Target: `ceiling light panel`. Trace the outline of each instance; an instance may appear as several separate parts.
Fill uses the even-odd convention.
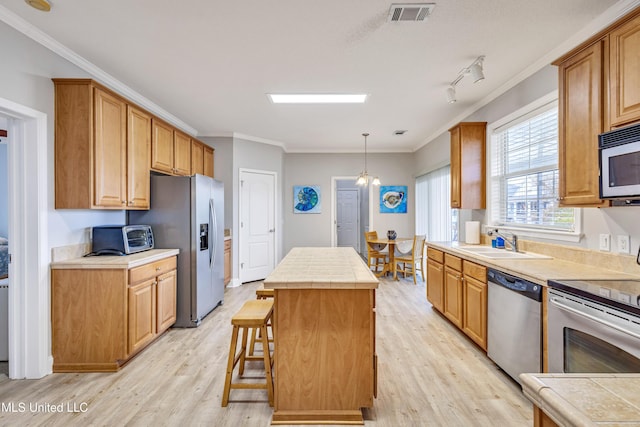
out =
[[[272,103],[287,103],[310,104],[341,103],[365,103],[367,96],[366,94],[267,94]]]

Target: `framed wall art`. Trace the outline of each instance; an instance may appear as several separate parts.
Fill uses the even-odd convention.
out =
[[[294,213],[310,214],[317,213],[321,213],[321,193],[320,186],[312,186],[293,186],[293,205]]]
[[[398,186],[380,186],[380,213],[407,213],[407,186],[400,185]]]

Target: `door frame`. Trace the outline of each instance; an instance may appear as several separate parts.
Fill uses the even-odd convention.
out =
[[[342,180],[352,180],[356,182],[357,176],[331,176],[331,219],[330,217],[331,224],[331,247],[337,247],[337,181]],[[368,205],[369,229],[373,229],[373,186],[368,184],[369,201]],[[363,228],[362,223],[359,227]]]
[[[48,232],[48,168],[47,155],[48,149],[47,114],[0,97],[0,113],[9,118],[8,171],[9,224],[8,229],[11,260],[9,267],[9,311],[8,315],[9,331],[9,377],[13,379],[30,378],[40,378],[52,372],[53,359],[51,353],[50,294]]]
[[[273,171],[262,170],[246,168],[238,168],[238,221],[237,225],[238,233],[238,248],[236,265],[238,269],[238,279],[236,283],[235,279],[230,287],[234,287],[242,285],[242,280],[241,261],[244,247],[247,243],[242,241],[242,234],[240,225],[242,221],[243,208],[242,203],[242,179],[243,173],[250,173],[268,175],[273,176],[274,182],[273,209],[274,219],[274,226],[275,230],[273,242],[273,246],[274,268],[278,257],[278,242],[282,232],[278,224],[279,213],[278,198],[278,177],[277,172]]]

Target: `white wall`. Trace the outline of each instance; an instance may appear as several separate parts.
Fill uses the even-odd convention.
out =
[[[3,143],[0,143],[0,237],[8,237],[8,182],[7,159],[7,145]],[[0,129],[6,129],[6,127],[2,127],[2,118],[0,118]]]
[[[47,114],[47,133],[49,138],[47,155],[48,159],[49,186],[47,197],[50,247],[80,243],[88,241],[87,229],[93,225],[125,223],[125,211],[74,211],[54,209],[54,87],[51,78],[58,77],[76,77],[85,78],[90,77],[84,71],[13,29],[0,21],[0,52],[4,55],[0,69],[0,94],[4,98]]]
[[[233,137],[201,137],[200,140],[206,144],[214,148],[214,178],[224,183],[225,202],[224,217],[224,228],[233,228],[233,198],[234,194],[233,189],[233,169],[231,166],[233,163]]]
[[[617,235],[631,235],[631,253],[637,253],[640,245],[640,224],[638,220],[640,212],[640,207],[616,207],[612,208],[582,208],[582,214],[584,235],[579,242],[574,245],[598,251],[599,233],[612,234],[611,251],[616,252]],[[494,100],[461,121],[486,121],[490,123],[500,119],[557,89],[558,85],[557,68],[550,65],[545,67]],[[449,133],[445,132],[423,147],[415,153],[414,171],[417,176],[450,161],[449,142]],[[464,224],[464,220],[479,220],[486,225],[487,219],[486,210],[460,210],[460,224]],[[464,239],[463,228],[459,238]],[[563,244],[572,244],[564,242],[557,242]]]
[[[286,174],[283,187],[285,231],[284,240],[284,253],[296,246],[330,246],[333,229],[331,222],[331,177],[357,176],[360,171],[363,158],[361,154],[312,154],[290,153],[285,156],[285,168]],[[379,209],[379,187],[373,187],[373,220],[369,228],[378,231],[378,235],[386,235],[386,230],[393,229],[400,236],[413,236],[415,227],[414,204],[414,177],[412,173],[412,154],[368,154],[368,172],[379,177],[383,185],[408,185],[408,212],[404,214],[380,214]],[[293,214],[293,185],[320,185],[322,193],[322,212],[318,214]]]

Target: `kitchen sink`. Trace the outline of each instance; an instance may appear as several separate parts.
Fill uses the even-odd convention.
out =
[[[514,252],[508,249],[499,249],[488,246],[462,246],[457,248],[458,250],[481,257],[492,259],[552,259],[552,257],[545,255],[527,252]]]

